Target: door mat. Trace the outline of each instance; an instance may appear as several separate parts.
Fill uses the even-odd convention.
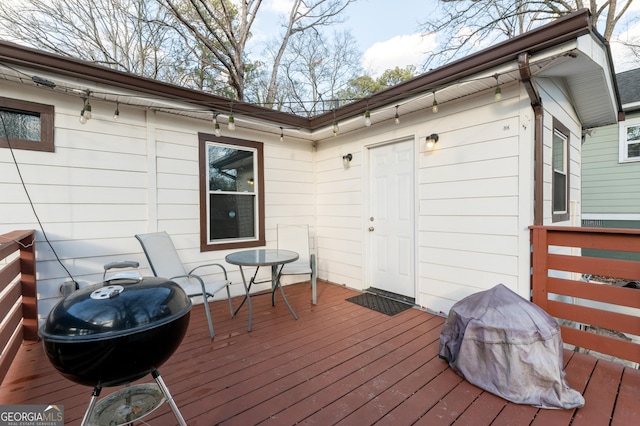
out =
[[[409,309],[413,306],[411,305],[374,294],[368,293],[365,293],[345,299],[348,301],[390,316],[392,316],[405,310]]]

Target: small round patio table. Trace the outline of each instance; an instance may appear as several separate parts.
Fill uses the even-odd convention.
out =
[[[275,306],[275,291],[279,286],[283,300],[295,319],[298,320],[297,316],[287,300],[284,291],[280,282],[280,273],[284,264],[292,262],[298,259],[299,255],[295,251],[276,249],[252,249],[231,253],[225,257],[226,262],[230,264],[238,265],[240,270],[245,290],[245,297],[240,305],[235,311],[234,316],[247,301],[249,311],[248,326],[248,331],[251,331],[252,309],[250,290],[252,285],[271,281],[272,306]],[[264,281],[256,281],[257,274],[261,266],[271,266],[271,279]],[[243,266],[257,267],[253,276],[247,283],[243,269]],[[258,293],[261,294],[270,294],[268,293]]]

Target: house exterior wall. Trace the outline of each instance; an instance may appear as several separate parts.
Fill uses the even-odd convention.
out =
[[[287,138],[281,143],[277,135],[238,129],[232,136],[264,143],[266,239],[268,248],[277,246],[276,230],[279,223],[309,224],[320,278],[358,289],[367,289],[367,191],[368,150],[376,145],[403,140],[415,141],[415,251],[416,303],[430,310],[445,313],[461,298],[502,283],[528,299],[530,278],[529,225],[533,224],[533,149],[534,119],[529,97],[521,84],[504,85],[502,102],[494,103],[492,89],[442,105],[438,114],[425,110],[402,116],[400,126],[390,121],[313,143]],[[162,230],[169,232],[187,268],[203,263],[222,262],[229,251],[199,252],[198,132],[212,133],[211,122],[121,105],[119,122],[112,122],[113,104],[92,101],[94,118],[82,126],[77,119],[81,99],[33,88],[3,82],[3,96],[55,104],[55,152],[14,151],[17,162],[45,232],[62,264],[81,285],[102,281],[103,264],[118,260],[138,260],[144,276],[151,273],[134,234]],[[33,228],[37,230],[39,314],[44,317],[60,297],[59,286],[70,279],[46,242],[29,205],[8,149],[0,150],[0,192],[3,198],[0,232]],[[544,224],[551,221],[551,151],[552,117],[560,119],[571,131],[572,200],[580,197],[580,126],[560,81],[541,79],[537,81],[545,109]],[[228,265],[234,295],[242,294],[241,277],[236,267]],[[433,132],[441,135],[435,151],[426,152],[425,137]],[[341,156],[351,152],[353,159],[346,168]]]
[[[533,159],[534,119],[529,97],[522,86],[503,87],[503,101],[495,104],[492,92],[486,92],[443,105],[436,115],[427,110],[402,119],[403,127],[383,122],[359,133],[342,136],[318,144],[317,161],[317,222],[320,277],[358,289],[368,289],[366,247],[368,242],[366,192],[367,148],[382,143],[408,139],[415,140],[416,160],[416,303],[432,311],[446,313],[455,302],[473,293],[503,283],[524,297],[529,297],[530,281],[530,240],[528,226],[533,225]],[[560,81],[541,79],[538,83],[545,108],[544,223],[551,224],[551,142],[554,115],[571,130],[571,199],[580,198],[580,125]],[[428,152],[424,148],[425,135],[438,133],[440,138],[434,151]],[[348,169],[343,168],[340,159],[347,152],[355,156]]]
[[[589,221],[594,221],[595,226],[600,221],[605,221],[612,227],[616,227],[616,222],[621,227],[640,228],[640,186],[636,183],[640,182],[640,162],[619,162],[619,124],[593,129],[591,135],[586,137],[583,149],[583,161],[582,180],[583,184],[582,203],[582,212]],[[626,113],[626,121],[640,119],[640,112]]]
[[[620,125],[616,124],[592,129],[591,134],[586,137],[583,147],[582,191],[582,226],[593,227],[640,229],[640,187],[638,183],[640,179],[640,161],[620,162]],[[616,252],[600,250],[583,250],[584,255],[632,260],[640,260],[640,255],[627,252]],[[640,112],[626,113],[626,121],[619,124],[624,124],[630,121],[640,122]]]
[[[543,101],[544,113],[544,210],[543,225],[548,226],[580,226],[581,160],[581,147],[582,127],[580,121],[571,105],[570,99],[561,79],[538,79],[537,84],[540,95]],[[553,123],[554,118],[568,128],[570,132],[569,138],[570,142],[570,168],[569,221],[553,222],[552,215],[552,145],[554,128]]]
[[[9,149],[0,149],[0,191],[2,202],[0,213],[0,234],[18,229],[36,229],[36,253],[39,313],[42,320],[61,297],[60,286],[71,279],[65,270],[82,286],[102,281],[103,265],[120,260],[138,260],[142,275],[152,275],[135,234],[163,230],[171,234],[180,256],[188,269],[202,263],[223,262],[229,251],[199,252],[198,132],[213,133],[211,122],[120,105],[120,118],[117,123],[112,120],[114,105],[92,100],[93,118],[83,125],[79,123],[80,98],[46,92],[42,89],[2,82],[2,96],[55,105],[55,149],[53,153],[19,150],[13,152],[35,210],[53,248],[49,247],[24,191]],[[309,223],[313,234],[315,220],[314,153],[310,142],[289,139],[281,143],[275,134],[259,134],[240,129],[230,136],[264,142],[266,233],[267,246],[277,247],[276,228],[278,223]],[[244,292],[238,267],[227,265],[233,296]],[[271,271],[264,269],[265,278]]]

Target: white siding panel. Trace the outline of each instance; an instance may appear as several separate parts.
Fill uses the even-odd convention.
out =
[[[421,231],[435,231],[461,233],[491,234],[502,235],[517,235],[518,227],[518,217],[488,217],[478,218],[471,215],[466,216],[436,216],[422,217],[418,220]]]
[[[519,199],[515,196],[510,196],[506,197],[500,197],[482,198],[476,199],[472,198],[464,199],[429,199],[420,201],[420,212],[431,215],[458,215],[467,213],[477,216],[505,216],[510,215],[514,216],[518,214],[518,205]]]
[[[450,163],[440,166],[432,165],[429,159],[426,167],[420,170],[419,175],[419,183],[428,183],[445,182],[458,180],[479,179],[499,178],[506,176],[518,176],[518,156],[497,158],[461,164],[454,163]],[[518,141],[511,141],[512,146]]]
[[[420,246],[427,248],[457,250],[471,252],[478,252],[513,256],[518,251],[518,237],[511,235],[480,234],[460,233],[450,233],[429,231],[420,234]]]
[[[419,187],[419,195],[421,199],[441,199],[490,197],[513,196],[518,194],[518,176],[507,176],[505,177],[490,179],[475,179],[464,181],[456,181],[421,184]]]

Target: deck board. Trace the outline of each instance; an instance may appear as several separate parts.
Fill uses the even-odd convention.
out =
[[[564,351],[568,383],[585,395],[586,406],[576,410],[544,410],[508,402],[469,383],[456,374],[438,357],[439,337],[445,319],[416,309],[389,316],[366,309],[345,300],[358,292],[320,281],[318,285],[318,305],[312,305],[308,283],[288,286],[284,290],[300,319],[294,320],[278,295],[276,306],[272,308],[269,296],[254,297],[253,330],[247,333],[248,312],[245,306],[235,318],[231,318],[225,300],[213,303],[213,318],[216,338],[209,340],[203,306],[193,306],[189,328],[181,346],[159,370],[182,414],[190,426],[233,425],[288,425],[292,424],[341,425],[489,425],[514,424],[567,425],[571,424],[608,425],[640,424],[640,412],[637,396],[640,391],[640,371],[578,353]],[[65,409],[65,425],[79,425],[88,404],[92,389],[66,380],[48,362],[40,344],[22,346],[0,389],[0,404],[62,404]],[[168,405],[164,404],[143,420],[149,425],[172,426],[177,422]],[[104,389],[101,397],[117,391],[118,387]],[[151,382],[151,376],[138,382]]]

